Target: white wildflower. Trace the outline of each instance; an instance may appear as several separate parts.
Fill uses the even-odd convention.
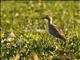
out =
[[[10,42],[12,37],[15,37],[14,33],[12,31],[7,38],[7,41]]]

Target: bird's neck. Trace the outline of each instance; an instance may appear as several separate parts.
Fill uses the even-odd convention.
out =
[[[49,19],[48,22],[48,24],[52,24],[52,19]]]

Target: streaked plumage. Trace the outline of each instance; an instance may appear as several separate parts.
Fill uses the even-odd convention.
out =
[[[63,39],[65,42],[66,38],[63,32],[59,31],[53,24],[52,26],[52,17],[47,15],[47,16],[42,17],[42,19],[47,19],[48,21],[48,25],[49,33],[54,36],[58,38]]]

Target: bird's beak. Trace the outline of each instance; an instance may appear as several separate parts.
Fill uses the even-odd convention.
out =
[[[44,19],[44,17],[41,17],[41,19]]]
[[[45,19],[47,17],[44,16],[42,17],[41,18],[41,19]]]
[[[47,15],[43,16],[42,15],[41,19],[48,19],[49,16]]]

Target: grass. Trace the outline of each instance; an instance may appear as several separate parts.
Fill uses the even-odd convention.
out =
[[[53,60],[79,60],[80,58],[80,26],[80,1],[1,1],[1,18],[1,23],[0,27],[1,31],[1,56],[1,60],[33,60],[46,60],[51,58]],[[68,40],[67,39],[67,44],[65,47],[63,44],[64,42],[59,39],[58,40],[54,37],[49,34],[48,31],[47,25],[47,21],[41,19],[42,15],[43,16],[45,15],[49,15],[53,17],[53,24],[54,24],[60,29],[62,29]],[[57,50],[56,48],[57,46]]]

